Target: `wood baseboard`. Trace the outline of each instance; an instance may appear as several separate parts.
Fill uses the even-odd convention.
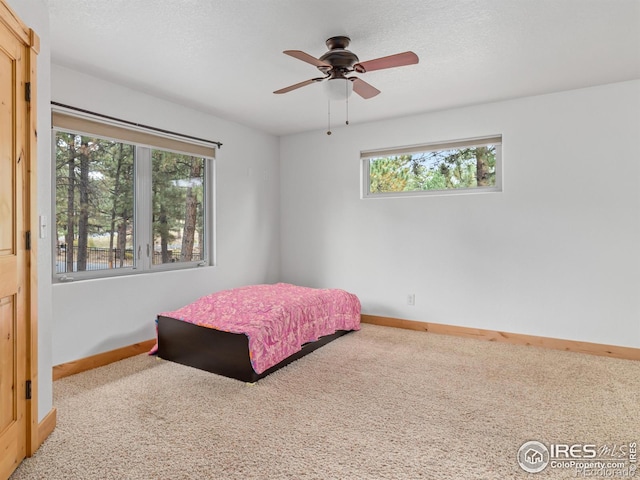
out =
[[[629,360],[640,360],[640,349],[635,348],[609,345],[528,335],[481,329],[401,319],[396,318],[362,314],[360,319],[364,323],[441,334],[521,345],[527,345],[559,350],[569,351]],[[124,347],[53,367],[53,381],[57,380],[68,376],[112,363],[129,357],[148,352],[155,343],[154,339]]]
[[[528,345],[551,349],[568,351],[629,360],[640,360],[640,349],[636,348],[609,345],[528,335],[440,324],[363,314],[360,319],[363,323],[435,333],[470,338],[521,345]]]
[[[68,376],[106,365],[133,356],[148,352],[152,348],[155,343],[155,339],[152,339],[124,347],[63,364],[57,365],[53,367],[53,380],[55,381]]]
[[[36,449],[40,447],[42,444],[54,430],[57,423],[57,410],[54,406],[51,410],[38,425],[38,441]]]

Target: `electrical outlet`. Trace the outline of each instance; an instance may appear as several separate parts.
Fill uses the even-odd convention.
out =
[[[414,306],[415,304],[415,294],[412,293],[407,295],[407,305]]]

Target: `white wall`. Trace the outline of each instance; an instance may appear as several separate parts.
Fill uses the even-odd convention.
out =
[[[8,4],[28,27],[34,30],[40,38],[40,50],[37,60],[37,109],[38,117],[37,182],[38,186],[37,197],[37,207],[40,214],[48,215],[51,195],[50,168],[50,117],[49,113],[50,91],[50,60],[49,15],[43,0],[8,0]],[[38,415],[40,421],[52,409],[52,349],[51,342],[52,320],[51,271],[51,251],[46,244],[46,240],[38,245],[38,377]]]
[[[280,260],[279,217],[279,143],[276,137],[119,86],[57,65],[52,65],[52,100],[61,103],[169,130],[222,142],[216,161],[217,176],[216,201],[217,266],[197,269],[59,284],[53,285],[53,366],[153,338],[156,313],[179,307],[213,291],[251,283],[270,283],[278,280]]]
[[[322,131],[281,137],[281,198],[282,280],[316,287],[341,287],[356,293],[362,301],[364,313],[430,322],[640,348],[640,80],[623,83],[339,128],[329,137]],[[360,150],[499,134],[503,134],[504,192],[492,194],[391,199],[360,200]],[[407,293],[416,293],[416,306],[406,305]]]

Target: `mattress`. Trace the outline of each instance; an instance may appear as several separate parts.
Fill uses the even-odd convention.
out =
[[[304,344],[341,330],[359,330],[361,306],[357,296],[340,289],[317,289],[284,283],[245,286],[213,293],[174,311],[164,312],[158,315],[229,333],[244,334],[248,337],[249,353],[252,368],[259,374],[300,350]]]

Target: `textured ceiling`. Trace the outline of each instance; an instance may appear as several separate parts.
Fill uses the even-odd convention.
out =
[[[282,54],[285,49],[299,49],[319,58],[326,50],[325,39],[339,34],[351,37],[350,49],[363,61],[408,50],[414,51],[420,58],[420,64],[366,73],[360,77],[383,92],[369,101],[354,95],[349,102],[350,124],[403,115],[640,78],[640,0],[348,0],[44,0],[49,7],[52,62],[278,135],[327,128],[327,100],[319,83],[280,96],[272,91],[319,75],[316,67]],[[332,103],[332,124],[344,122],[344,104]]]

